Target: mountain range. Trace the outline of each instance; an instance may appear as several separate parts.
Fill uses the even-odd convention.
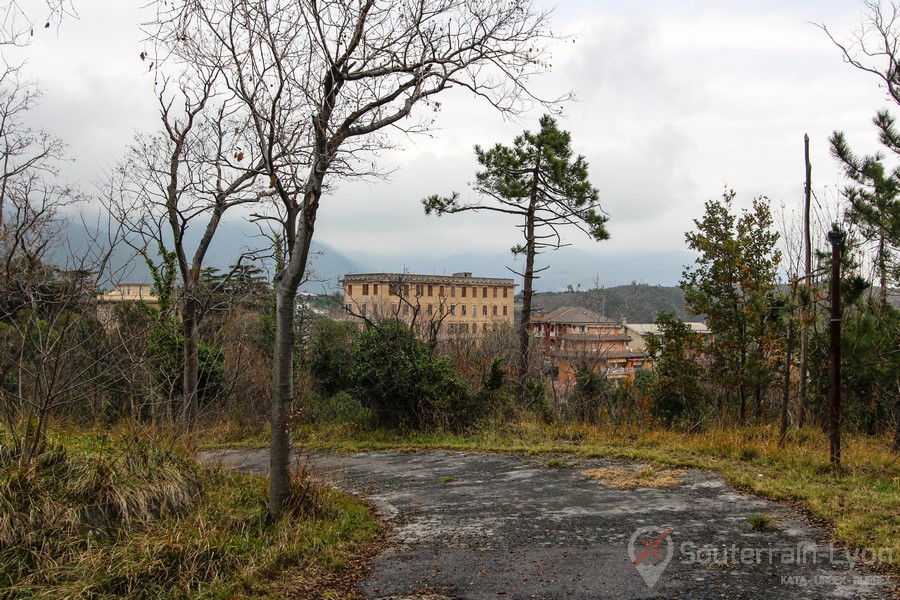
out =
[[[521,286],[521,277],[513,272],[524,269],[524,259],[516,259],[508,252],[419,253],[412,255],[393,255],[371,251],[348,254],[322,240],[312,242],[308,280],[301,286],[301,290],[318,293],[331,293],[340,289],[340,279],[347,273],[391,272],[447,275],[463,271],[472,272],[475,276],[515,278]],[[537,267],[550,266],[535,279],[535,291],[585,290],[631,284],[647,283],[668,286],[677,285],[684,266],[693,261],[693,255],[687,251],[653,252],[637,248],[628,252],[597,250],[588,251],[573,247],[565,247],[557,251],[540,255],[537,260]],[[267,242],[253,225],[242,219],[222,223],[208,251],[206,265],[224,270],[234,263],[241,253],[253,248],[265,247]],[[123,243],[112,255],[113,281],[151,281],[150,272],[144,260]],[[84,252],[94,242],[88,230],[75,218],[64,224],[63,236],[68,243],[56,250],[55,262],[63,264],[68,254]],[[199,227],[188,231],[186,241],[189,248],[195,246],[199,237]],[[272,265],[270,260],[260,260],[260,265],[271,274]]]

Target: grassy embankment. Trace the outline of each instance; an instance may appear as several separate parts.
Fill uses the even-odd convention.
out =
[[[367,429],[349,425],[321,425],[297,428],[294,442],[307,448],[350,451],[386,449],[409,451],[431,448],[542,454],[546,453],[634,460],[675,467],[709,469],[722,475],[728,483],[775,500],[790,502],[829,528],[836,540],[853,548],[893,548],[893,568],[900,568],[900,457],[891,453],[889,439],[844,435],[843,468],[836,473],[828,463],[828,438],[823,432],[810,428],[793,434],[784,449],[777,446],[777,431],[771,427],[749,427],[692,434],[660,429],[640,430],[616,430],[576,425],[547,425],[531,421],[492,425],[467,435],[419,432],[405,433]],[[221,427],[204,442],[211,447],[266,446],[267,436],[264,430],[249,432]]]
[[[261,478],[199,467],[186,453],[161,449],[133,437],[62,433],[54,436],[51,450],[42,454],[28,470],[7,461],[0,469],[0,596],[9,598],[132,597],[144,598],[323,597],[323,581],[334,581],[339,587],[345,570],[352,570],[356,553],[378,536],[379,526],[363,503],[311,483],[299,475],[295,478],[290,516],[271,524],[266,514],[266,481]]]

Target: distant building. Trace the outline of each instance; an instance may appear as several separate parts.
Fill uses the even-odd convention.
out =
[[[150,306],[155,308],[159,306],[159,299],[152,292],[152,285],[148,283],[119,283],[112,292],[97,294],[97,310],[98,320],[110,327],[113,323],[116,306],[129,302],[143,302]]]
[[[516,285],[512,279],[503,278],[475,277],[469,272],[460,272],[450,276],[388,273],[348,274],[343,277],[344,308],[351,317],[360,321],[399,318],[415,328],[439,332],[442,337],[463,336],[479,337],[494,327],[502,324],[511,326],[515,323],[513,305]]]
[[[633,376],[635,371],[646,367],[647,355],[643,350],[633,349],[630,344],[632,338],[627,334],[623,325],[593,311],[578,307],[562,307],[548,313],[538,313],[532,316],[529,325],[529,331],[541,341],[546,363],[554,368],[556,381],[565,388],[574,384],[575,375],[580,368],[587,367],[612,379],[618,379]]]
[[[631,347],[636,350],[646,351],[646,339],[648,335],[660,336],[659,328],[655,323],[643,324],[634,324],[623,322],[624,329],[631,338]],[[712,332],[704,322],[683,322],[695,333],[700,335],[706,346],[711,341],[713,336]]]

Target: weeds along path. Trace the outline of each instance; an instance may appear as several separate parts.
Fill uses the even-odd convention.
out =
[[[374,452],[347,454],[316,452],[309,455],[315,475],[345,491],[369,498],[393,529],[395,543],[376,558],[372,571],[357,587],[366,598],[792,598],[892,598],[897,582],[877,573],[879,562],[890,562],[885,549],[850,550],[830,544],[827,534],[785,506],[728,488],[718,475],[700,470],[668,471],[617,461],[436,451],[412,453]],[[267,450],[203,452],[202,461],[264,474],[268,459]]]

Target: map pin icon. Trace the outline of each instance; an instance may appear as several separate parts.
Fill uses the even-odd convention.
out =
[[[669,537],[674,528],[663,529],[655,526],[646,526],[635,531],[630,538],[628,548],[628,555],[632,562],[630,568],[638,572],[649,588],[654,587],[674,554],[674,543]]]

